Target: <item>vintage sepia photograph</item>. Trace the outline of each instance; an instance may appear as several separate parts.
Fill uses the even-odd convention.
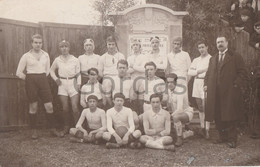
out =
[[[260,0],[53,0],[0,0],[0,167],[157,167],[204,166],[260,166]]]

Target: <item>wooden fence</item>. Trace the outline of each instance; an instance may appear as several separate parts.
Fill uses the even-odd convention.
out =
[[[26,52],[31,49],[31,36],[36,33],[42,34],[44,39],[43,49],[49,53],[51,62],[59,55],[58,44],[62,39],[68,40],[71,44],[71,54],[77,57],[84,53],[83,43],[84,39],[90,37],[94,39],[96,45],[94,52],[98,54],[103,54],[105,51],[105,41],[106,37],[114,32],[114,28],[112,27],[90,26],[65,24],[47,23],[43,22],[38,24],[6,19],[0,19],[0,94],[0,131],[4,130],[15,129],[18,127],[26,127],[28,124],[28,104],[24,87],[24,82],[15,76],[17,66],[22,55]],[[42,105],[40,105],[39,113],[40,123],[44,121],[42,114],[44,114]],[[54,96],[57,92],[57,87],[50,78],[51,87],[52,86]],[[55,104],[55,110],[57,110],[61,107]],[[55,95],[54,100],[58,103],[57,97]]]
[[[44,39],[43,49],[49,53],[51,62],[59,55],[58,44],[63,38],[71,42],[71,53],[77,57],[84,53],[83,44],[83,40],[89,37],[93,38],[95,42],[95,50],[94,52],[101,55],[105,52],[105,38],[114,32],[114,28],[112,27],[91,26],[47,23],[40,23],[38,24],[4,19],[0,19],[0,94],[0,131],[21,127],[28,126],[28,104],[24,88],[24,81],[22,81],[15,76],[16,69],[21,56],[31,48],[31,35],[38,33],[42,34]],[[248,45],[249,34],[246,32],[235,33],[230,27],[226,27],[223,29],[215,30],[216,34],[222,31],[229,34],[230,38],[230,45],[234,50],[242,55],[248,67],[254,67],[256,60],[259,56],[259,53],[253,48]],[[57,88],[54,82],[50,79],[51,86],[53,91],[53,95],[57,95]],[[57,96],[54,96],[54,105],[56,112],[60,107],[58,101]],[[41,105],[39,118],[43,121],[43,108]],[[215,37],[213,42],[215,42]]]

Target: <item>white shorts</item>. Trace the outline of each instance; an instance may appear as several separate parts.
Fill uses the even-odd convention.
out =
[[[192,97],[203,99],[204,99],[204,79],[195,79],[193,84],[193,88]]]
[[[62,83],[58,88],[58,95],[73,97],[74,95],[78,94],[78,91],[76,90],[77,88],[77,82],[76,84],[75,79],[60,79]]]
[[[186,108],[183,112],[183,113],[187,114],[188,118],[189,118],[189,122],[192,120],[194,112],[192,107],[190,107]],[[175,114],[179,114],[180,112],[175,113],[177,112],[175,112],[171,115],[174,116]],[[182,112],[181,111],[181,113],[182,113]]]

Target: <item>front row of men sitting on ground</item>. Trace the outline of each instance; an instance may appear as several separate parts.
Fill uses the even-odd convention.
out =
[[[128,146],[131,148],[142,148],[143,146],[156,149],[162,149],[174,151],[175,147],[173,143],[173,138],[171,134],[171,119],[172,121],[177,133],[177,139],[175,145],[180,147],[182,144],[182,123],[189,123],[193,116],[193,109],[188,104],[187,96],[184,94],[179,94],[175,92],[177,78],[176,74],[172,73],[166,76],[167,80],[168,90],[169,95],[168,100],[169,107],[171,111],[167,111],[162,108],[162,99],[163,97],[161,93],[155,93],[150,96],[150,101],[151,108],[138,116],[136,112],[125,106],[126,99],[123,93],[114,93],[113,99],[114,107],[110,108],[106,112],[102,109],[98,108],[98,98],[94,95],[89,95],[86,101],[89,108],[83,110],[75,128],[70,128],[70,133],[73,137],[69,138],[71,142],[81,142],[98,144],[106,141],[106,148],[119,148],[123,146]],[[84,128],[83,123],[85,119],[88,125]],[[177,100],[181,100],[181,102],[177,102]],[[171,108],[171,106],[176,108]]]

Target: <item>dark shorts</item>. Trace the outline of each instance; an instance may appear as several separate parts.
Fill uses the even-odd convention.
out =
[[[39,96],[43,103],[53,102],[52,101],[52,95],[49,83],[45,73],[41,74],[27,74],[26,76],[25,83],[25,87],[28,99],[30,103],[38,102]]]

